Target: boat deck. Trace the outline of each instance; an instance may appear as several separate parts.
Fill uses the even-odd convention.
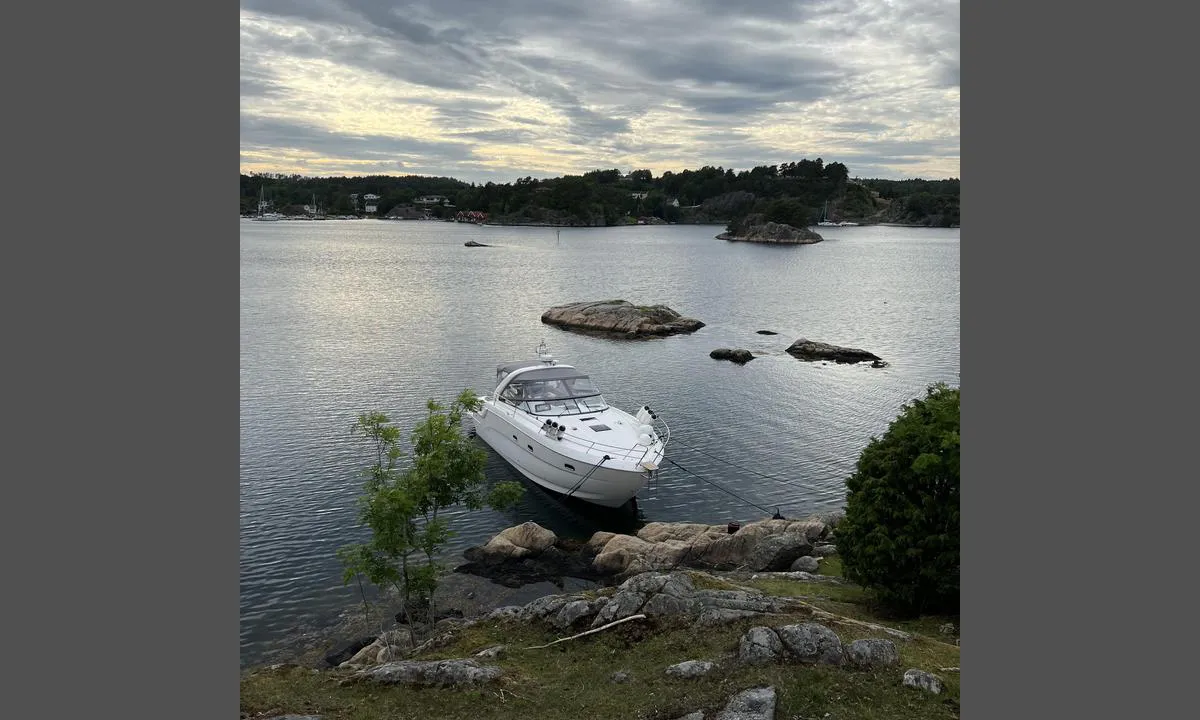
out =
[[[582,455],[607,454],[614,459],[637,464],[653,456],[665,446],[665,440],[652,430],[650,437],[651,445],[638,444],[638,438],[643,429],[634,417],[616,408],[608,407],[603,410],[584,414],[562,415],[531,415],[506,403],[485,397],[485,406],[489,411],[502,415],[530,435],[555,436],[543,430],[545,420],[555,422],[564,427],[560,442],[565,450],[573,449]]]

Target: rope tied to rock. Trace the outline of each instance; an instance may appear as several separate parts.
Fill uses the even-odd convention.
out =
[[[663,458],[668,462],[686,472],[728,494],[770,515],[771,511],[763,506],[753,502],[727,489],[715,482],[707,479],[689,470],[675,461],[669,458]]]

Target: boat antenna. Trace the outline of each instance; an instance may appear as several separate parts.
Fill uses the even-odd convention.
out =
[[[554,361],[552,356],[549,352],[544,340],[542,340],[536,350],[537,353],[540,359],[548,364],[554,365]]]

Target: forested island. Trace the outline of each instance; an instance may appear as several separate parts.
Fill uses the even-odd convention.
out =
[[[801,228],[823,222],[866,224],[887,223],[935,227],[958,227],[960,180],[895,180],[850,178],[847,165],[818,159],[760,166],[738,172],[717,166],[653,176],[651,170],[594,170],[583,174],[541,179],[526,176],[509,183],[468,183],[450,177],[407,176],[315,177],[275,174],[240,175],[240,214],[252,217],[262,208],[289,217],[376,217],[380,218],[453,220],[505,225],[592,226],[671,223],[731,225],[751,214],[761,214],[765,220]]]

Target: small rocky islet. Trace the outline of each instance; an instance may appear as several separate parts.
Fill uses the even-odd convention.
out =
[[[565,329],[608,334],[626,337],[656,337],[693,332],[705,326],[702,321],[686,317],[664,305],[639,306],[622,299],[578,302],[551,307],[540,316],[543,323],[561,327]]]
[[[751,214],[742,219],[726,232],[716,235],[717,239],[738,242],[747,242],[777,244],[812,244],[820,242],[824,239],[820,234],[806,227],[795,227],[791,225],[766,220],[762,214]]]

